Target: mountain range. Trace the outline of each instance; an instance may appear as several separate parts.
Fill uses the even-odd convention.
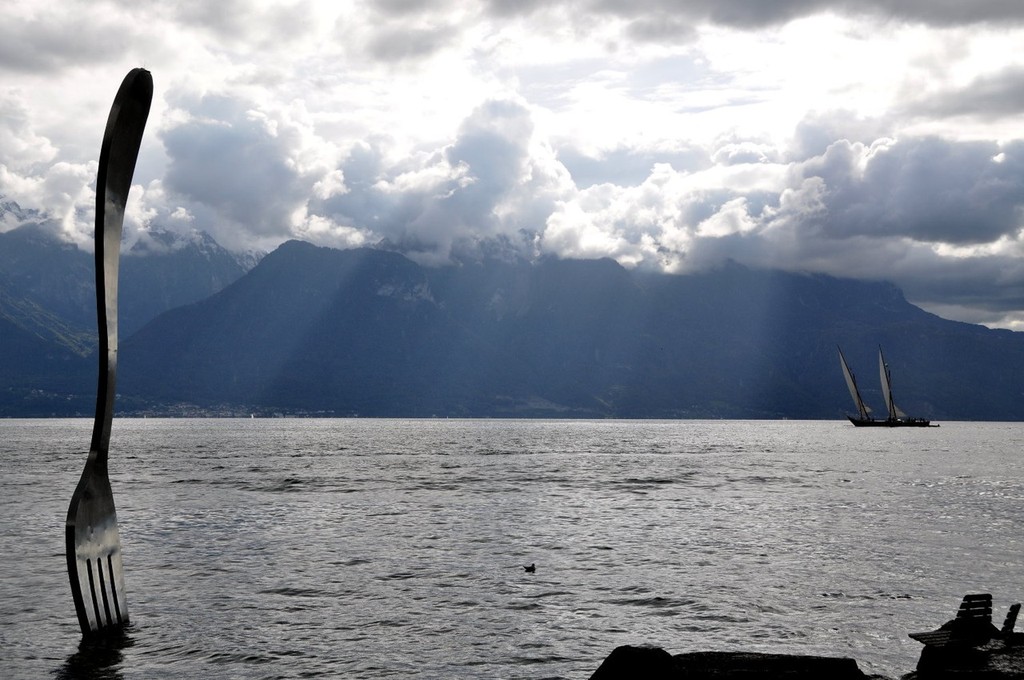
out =
[[[906,414],[938,420],[1023,420],[1024,406],[1018,377],[1024,369],[1024,335],[945,320],[908,303],[893,285],[747,268],[733,263],[700,274],[668,275],[627,269],[611,260],[519,260],[504,256],[426,268],[396,252],[379,248],[338,250],[289,241],[257,262],[229,254],[204,236],[182,243],[159,233],[122,258],[122,324],[118,408],[120,414],[391,416],[396,417],[839,418],[853,409],[839,366],[837,345],[842,345],[866,400],[881,412],[877,351],[883,345],[893,373],[896,400]],[[91,257],[46,235],[32,224],[0,234],[0,381],[0,416],[91,415],[95,390],[95,341]]]
[[[702,274],[675,276],[626,269],[611,260],[520,260],[502,255],[440,267],[423,267],[397,252],[381,248],[337,250],[290,240],[258,261],[237,257],[203,236],[184,244],[159,233],[122,260],[122,337],[119,357],[118,414],[221,414],[430,417],[839,418],[853,408],[839,368],[837,345],[842,345],[867,401],[881,412],[876,349],[883,345],[892,371],[896,401],[909,414],[933,419],[1024,420],[1019,376],[1024,368],[1024,334],[945,320],[911,305],[891,284],[751,269],[732,263]],[[0,416],[91,415],[96,375],[91,256],[42,237],[40,230],[23,227],[0,235],[0,381]]]

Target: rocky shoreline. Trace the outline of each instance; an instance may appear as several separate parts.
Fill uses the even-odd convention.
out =
[[[659,647],[626,645],[614,649],[591,676],[591,680],[621,680],[641,678],[651,680],[892,680],[884,676],[864,674],[852,658],[742,652],[696,652],[673,654]],[[962,679],[995,680],[1024,679],[1024,634],[1012,632],[1020,605],[1012,605],[1001,630],[991,622],[991,595],[966,595],[956,616],[936,630],[910,634],[924,645],[916,670],[900,676],[899,680],[945,680]]]

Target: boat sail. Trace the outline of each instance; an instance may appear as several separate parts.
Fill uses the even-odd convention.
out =
[[[864,402],[859,392],[854,375],[845,359],[841,349],[837,346],[842,369],[847,385],[858,411],[858,419],[863,421],[870,420],[871,409]]]
[[[846,382],[858,411],[857,417],[848,414],[848,418],[856,427],[869,426],[894,427],[930,427],[930,421],[922,418],[913,418],[909,416],[896,406],[892,393],[891,378],[891,373],[883,355],[881,347],[879,347],[879,367],[882,390],[888,416],[884,419],[876,419],[871,414],[871,409],[863,402],[857,386],[855,377],[848,365],[840,347],[839,352],[841,364]]]
[[[881,347],[879,345],[879,362],[880,382],[882,386],[883,395],[888,414],[889,419],[906,419],[907,415],[901,410],[896,405],[893,399],[891,384],[891,373],[887,363],[885,362]]]

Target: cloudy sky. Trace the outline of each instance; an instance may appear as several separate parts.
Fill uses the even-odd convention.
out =
[[[92,232],[95,162],[110,102],[127,70],[142,65],[154,74],[155,94],[126,221],[128,239],[149,229],[204,230],[229,248],[269,250],[290,237],[343,248],[389,240],[419,262],[437,263],[495,246],[530,254],[614,258],[624,265],[687,273],[731,258],[746,264],[896,282],[914,303],[948,318],[1024,330],[1024,24],[1024,2],[1005,0],[379,0],[366,1],[136,0],[132,3],[66,0],[7,0],[0,8],[0,196],[51,216],[68,240],[88,245]]]

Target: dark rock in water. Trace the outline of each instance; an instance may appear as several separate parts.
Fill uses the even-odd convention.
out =
[[[846,680],[861,680],[869,677],[862,672],[854,659],[848,658],[742,652],[699,652],[675,655],[686,679],[703,680],[722,680],[736,678],[764,680],[810,680],[815,679]]]
[[[666,651],[658,647],[644,646],[637,647],[628,645],[618,647],[612,651],[592,676],[590,680],[616,680],[630,678],[644,678],[648,680],[666,680],[678,678],[679,672],[676,667],[674,658]]]
[[[640,678],[656,680],[820,680],[861,680],[877,676],[867,676],[859,668],[855,660],[847,658],[741,652],[700,652],[671,655],[661,648],[624,646],[614,649],[592,676],[590,680],[614,680]]]

